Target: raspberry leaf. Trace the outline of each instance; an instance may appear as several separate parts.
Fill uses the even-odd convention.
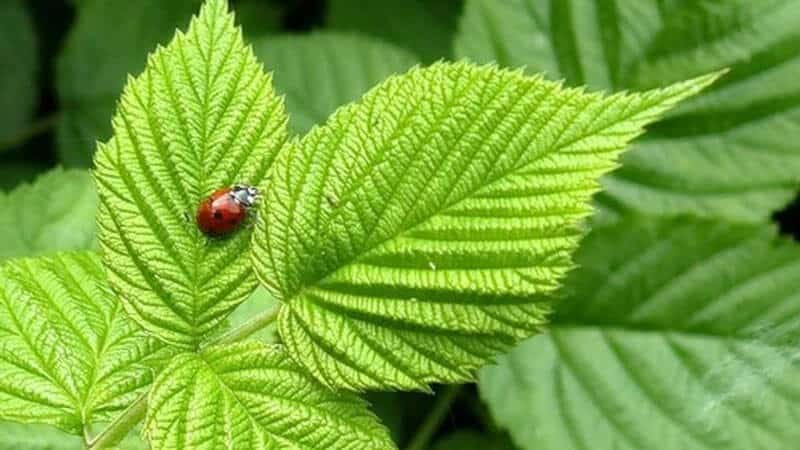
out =
[[[153,370],[161,366],[170,354],[158,340],[149,336],[127,317],[118,301],[109,288],[99,259],[94,253],[64,253],[53,256],[12,260],[5,263],[0,271],[0,389],[0,419],[20,422],[52,424],[70,433],[82,434],[88,424],[111,421],[117,412],[127,407],[152,382]]]
[[[334,392],[321,385],[277,346],[268,346],[256,341],[209,348],[201,354],[188,353],[176,357],[157,379],[149,398],[149,408],[144,430],[153,450],[193,448],[222,449],[237,448],[262,449],[295,448],[313,450],[373,449],[378,450],[395,448],[386,430],[368,410],[364,401],[352,394]]]
[[[425,389],[432,382],[459,382],[473,379],[473,371],[518,341],[537,332],[544,323],[550,299],[564,274],[572,267],[571,256],[582,233],[581,220],[590,213],[589,201],[600,176],[613,168],[625,145],[661,114],[714,80],[713,75],[640,94],[606,96],[586,93],[516,72],[460,63],[440,63],[388,79],[355,103],[339,109],[325,125],[314,129],[301,140],[290,143],[277,160],[254,238],[253,263],[262,282],[282,304],[278,328],[290,354],[326,385],[354,389]]]
[[[252,227],[247,226],[225,239],[209,239],[200,232],[193,219],[198,203],[216,189],[238,183],[257,186],[264,182],[272,162],[286,138],[286,117],[281,100],[272,89],[270,76],[266,75],[249,47],[245,45],[224,0],[208,0],[185,34],[179,31],[171,43],[150,55],[145,72],[128,82],[113,121],[114,137],[98,146],[96,177],[100,202],[98,222],[100,244],[111,283],[129,314],[146,329],[174,345],[192,348],[225,321],[226,316],[250,294],[257,284],[247,257]]]

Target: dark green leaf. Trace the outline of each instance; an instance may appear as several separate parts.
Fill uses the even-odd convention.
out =
[[[97,140],[107,140],[111,135],[111,117],[116,103],[128,75],[140,72],[145,64],[148,53],[154,50],[157,43],[167,40],[173,35],[178,27],[185,27],[191,16],[199,7],[201,0],[141,0],[129,1],[88,0],[80,2],[77,21],[68,37],[57,67],[57,84],[59,99],[63,108],[61,120],[58,127],[58,151],[63,163],[72,166],[90,166]]]
[[[2,0],[0,4],[0,63],[2,67],[0,71],[0,150],[4,150],[15,141],[15,137],[23,133],[36,107],[38,85],[37,48],[37,41],[33,24],[23,2],[19,0]]]
[[[772,228],[686,220],[655,222],[634,219],[592,231],[575,258],[580,268],[566,281],[567,299],[558,307],[550,333],[528,340],[480,374],[480,390],[499,424],[507,428],[519,447],[532,450],[609,449],[664,450],[705,449],[713,450],[793,449],[800,440],[800,292],[800,244],[776,237]]]
[[[358,98],[387,77],[407,70],[419,62],[412,54],[393,45],[369,37],[331,32],[323,32],[307,35],[271,37],[255,41],[254,52],[265,64],[266,68],[273,71],[276,91],[285,95],[287,109],[290,115],[290,127],[296,134],[305,134],[313,125],[322,124],[335,109]]]
[[[406,48],[416,53],[425,63],[452,56],[452,40],[456,27],[457,19],[461,12],[462,0],[387,0],[375,1],[353,0],[330,0],[328,7],[328,25],[335,29],[360,32],[378,37],[384,40]]]
[[[613,0],[468,0],[456,44],[456,56],[513,67],[525,66],[530,72],[543,72],[553,79],[565,79],[571,85],[616,91],[645,89],[724,68],[732,70],[721,82],[653,126],[624,159],[622,168],[604,179],[604,191],[597,200],[607,213],[630,209],[652,214],[669,215],[686,213],[745,221],[762,221],[792,198],[800,182],[800,153],[796,137],[800,135],[800,26],[800,2],[793,0],[725,0],[707,1],[685,0],[640,0],[625,2]]]

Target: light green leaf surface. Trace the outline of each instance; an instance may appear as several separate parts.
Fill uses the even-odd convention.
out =
[[[152,380],[153,369],[159,366],[168,355],[163,347],[155,338],[149,337],[127,317],[107,285],[99,258],[92,253],[63,253],[55,256],[13,260],[5,263],[0,272],[0,390],[0,419],[22,422],[51,424],[71,433],[82,434],[84,425],[112,420],[116,412],[128,406]]]
[[[426,389],[431,382],[456,382],[473,379],[473,371],[519,340],[538,331],[560,278],[572,265],[570,257],[581,234],[580,220],[590,213],[588,202],[600,175],[613,168],[622,149],[648,122],[713,80],[713,76],[642,94],[605,97],[562,88],[557,84],[488,66],[442,63],[387,80],[358,102],[337,111],[325,126],[313,129],[306,137],[287,146],[277,160],[254,238],[254,265],[263,284],[282,302],[278,328],[290,354],[327,385],[359,390],[373,388]]]
[[[49,426],[40,425],[20,424],[9,422],[0,422],[0,450],[82,450],[82,443],[79,437],[70,435]]]
[[[713,2],[688,0],[646,0],[626,1],[604,0],[468,0],[456,44],[456,56],[513,67],[526,66],[530,72],[544,72],[553,79],[566,79],[569,84],[613,91],[646,89],[728,67],[732,71],[712,88],[669,115],[664,121],[649,128],[648,133],[624,159],[622,168],[603,180],[604,191],[597,200],[607,212],[630,210],[659,215],[688,214],[745,221],[761,221],[791,200],[800,182],[800,145],[792,136],[800,136],[800,84],[796,83],[800,67],[800,2],[793,0],[722,0]]]
[[[129,1],[85,0],[78,5],[76,23],[67,38],[63,51],[58,60],[56,78],[59,101],[63,109],[57,132],[57,138],[59,157],[63,163],[72,166],[90,166],[97,140],[107,140],[112,134],[110,119],[129,73],[139,73],[145,64],[148,53],[154,49],[158,43],[169,39],[178,27],[185,27],[191,16],[201,4],[201,0],[143,0]]]
[[[0,61],[4,62],[0,75],[0,150],[5,150],[7,146],[3,144],[14,140],[15,136],[22,132],[33,114],[37,99],[37,41],[33,24],[26,9],[25,1],[17,0],[5,0],[0,3]]]
[[[0,246],[0,260],[21,256],[32,256],[64,250],[88,249],[94,241],[95,219],[97,200],[90,174],[86,171],[54,169],[36,179],[34,183],[21,185],[9,193],[0,193],[0,208],[4,213],[0,218],[0,233],[3,237],[3,242]]]
[[[256,185],[263,183],[273,159],[287,137],[286,117],[281,100],[272,90],[271,81],[244,42],[223,0],[208,0],[186,34],[179,33],[170,44],[151,55],[145,72],[127,84],[114,119],[114,138],[98,147],[96,176],[100,198],[99,235],[109,279],[128,311],[142,326],[170,343],[191,348],[224,321],[228,313],[248,297],[257,284],[248,259],[251,227],[245,227],[224,239],[209,239],[200,232],[193,219],[198,204],[214,190],[237,183]]]
[[[431,62],[452,56],[452,40],[463,4],[462,0],[388,0],[374,1],[352,0],[330,0],[327,7],[327,25],[335,30],[354,31],[378,37],[385,41],[411,50],[425,62]]]
[[[800,440],[800,299],[800,245],[777,237],[771,228],[678,219],[659,223],[631,220],[591,232],[575,258],[580,268],[567,279],[567,299],[558,307],[550,333],[528,340],[480,374],[480,391],[497,421],[509,430],[520,448],[535,450],[605,449],[670,450],[698,449],[741,450],[794,448]]]
[[[391,75],[404,72],[419,62],[412,54],[398,47],[369,37],[335,32],[318,32],[308,35],[270,37],[258,40],[254,44],[254,52],[265,64],[267,69],[273,72],[276,91],[285,95],[286,106],[290,116],[289,126],[296,134],[305,134],[313,125],[322,124],[335,109],[357,99],[371,88]]]
[[[321,385],[302,368],[294,363],[279,347],[251,342],[208,349],[201,354],[186,354],[176,357],[157,379],[148,400],[149,408],[144,430],[153,450],[180,449],[234,449],[377,450],[394,448],[386,430],[368,410],[365,403],[353,394],[333,392]]]

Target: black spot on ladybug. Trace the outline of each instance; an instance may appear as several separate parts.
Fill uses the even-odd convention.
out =
[[[221,220],[223,217],[223,215],[221,211],[214,211],[213,214],[214,219]]]

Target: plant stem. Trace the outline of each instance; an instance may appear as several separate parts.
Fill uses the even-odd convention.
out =
[[[441,425],[457,397],[461,389],[461,385],[448,385],[443,390],[436,398],[435,404],[423,423],[419,426],[413,438],[405,450],[424,450],[428,448],[432,438]]]
[[[104,430],[91,441],[88,446],[89,450],[101,449],[113,446],[119,443],[145,416],[147,405],[147,397],[144,393],[120,415]]]
[[[147,393],[144,393],[120,415],[102,432],[88,444],[88,450],[99,450],[116,445],[145,417],[147,408]],[[262,312],[244,323],[232,329],[203,346],[223,344],[237,342],[247,338],[272,323],[277,319],[280,306],[276,308]]]
[[[251,336],[264,328],[274,322],[277,318],[281,307],[279,306],[272,309],[264,311],[238,326],[217,337],[212,339],[201,347],[205,348],[209,346],[237,342],[241,341]]]

